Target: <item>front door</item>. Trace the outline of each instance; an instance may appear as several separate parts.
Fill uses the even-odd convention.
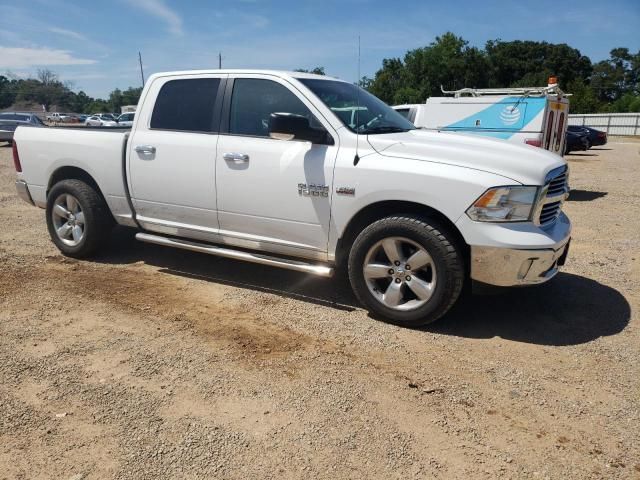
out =
[[[238,76],[227,90],[232,93],[223,110],[222,127],[218,143],[216,172],[220,231],[226,242],[236,245],[313,258],[325,259],[328,241],[333,170],[338,145],[315,144],[307,141],[273,139],[269,137],[269,118],[272,113],[288,113],[306,116],[312,125],[332,131],[326,122],[319,121],[320,116],[311,104],[294,86],[274,77],[254,75],[246,77]],[[337,134],[332,137],[337,143]]]
[[[156,98],[155,104],[145,104],[140,112],[129,143],[129,169],[128,174],[130,191],[138,221],[147,230],[195,238],[214,239],[218,228],[215,183],[215,169],[218,117],[215,108],[221,108],[222,75],[199,75],[179,79],[156,78],[147,93],[147,98]]]

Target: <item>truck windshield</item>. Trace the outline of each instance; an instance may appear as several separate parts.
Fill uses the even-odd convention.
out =
[[[405,118],[376,97],[357,86],[345,82],[319,79],[299,78],[298,80],[313,92],[326,106],[332,110],[345,126],[355,133],[364,134],[378,134],[403,132],[415,129],[414,125]]]

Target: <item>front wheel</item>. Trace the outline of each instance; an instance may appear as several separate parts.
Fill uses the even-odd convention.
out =
[[[46,211],[47,225],[52,241],[64,255],[76,258],[85,258],[94,254],[108,239],[113,226],[113,218],[105,202],[98,192],[91,186],[80,180],[64,180],[55,184],[48,194]]]
[[[408,215],[383,218],[366,227],[355,240],[349,256],[349,278],[354,292],[360,301],[375,315],[391,323],[409,327],[418,327],[433,322],[445,314],[458,299],[464,283],[464,267],[462,255],[453,238],[430,219]]]

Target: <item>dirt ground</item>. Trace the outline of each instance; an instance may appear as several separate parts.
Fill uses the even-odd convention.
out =
[[[93,262],[62,258],[47,236],[43,212],[16,198],[10,148],[0,149],[0,479],[223,478],[235,479],[342,478],[519,478],[562,479],[640,478],[640,182],[640,142],[624,139],[569,157],[573,192],[565,208],[575,225],[568,265],[550,284],[464,299],[440,322],[422,330],[407,330],[374,321],[359,307],[343,281],[312,278],[301,274],[138,243],[128,229],[115,230],[111,248]]]

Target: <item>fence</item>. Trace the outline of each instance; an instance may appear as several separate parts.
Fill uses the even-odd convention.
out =
[[[604,113],[602,114],[570,114],[568,121],[569,125],[573,125],[586,126],[598,129],[604,131],[609,135],[640,135],[640,113]]]

